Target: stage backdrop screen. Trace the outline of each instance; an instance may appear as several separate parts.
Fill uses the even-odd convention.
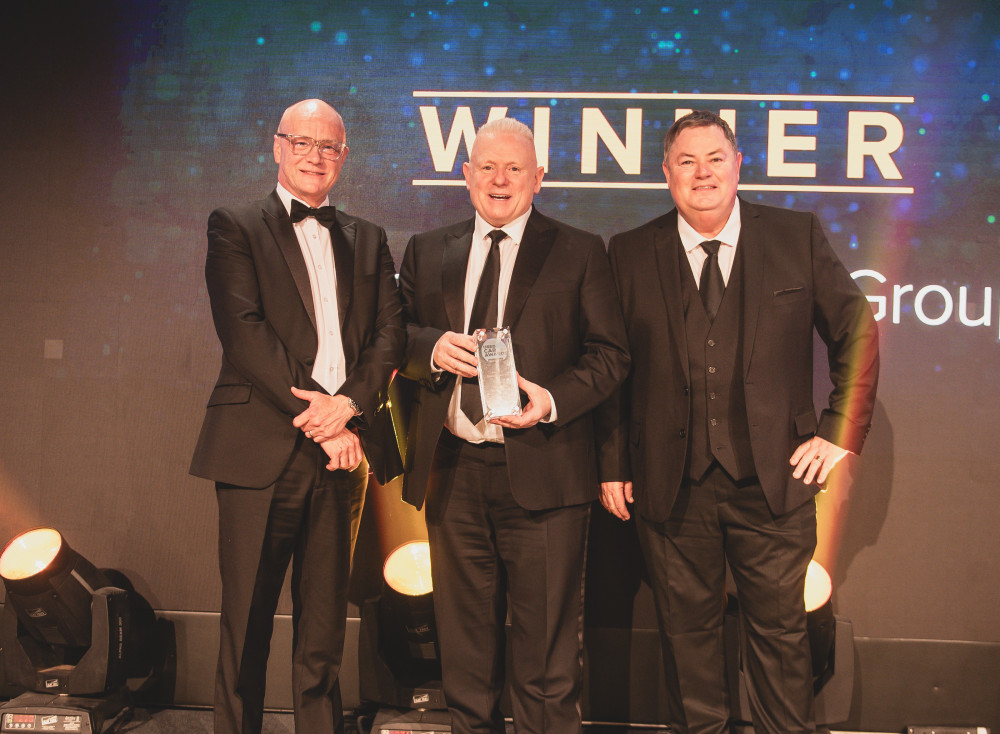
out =
[[[205,223],[212,208],[267,195],[277,181],[271,138],[284,107],[307,96],[329,100],[344,116],[350,153],[332,198],[336,206],[385,226],[397,265],[410,235],[472,215],[461,172],[476,126],[505,114],[532,126],[546,181],[534,202],[543,213],[608,237],[661,215],[673,206],[661,172],[663,133],[682,112],[702,107],[721,113],[734,127],[743,155],[740,195],[748,201],[816,212],[833,246],[870,301],[881,332],[882,370],[874,423],[863,456],[845,464],[818,506],[837,609],[863,636],[1000,641],[996,620],[1000,567],[997,551],[1000,401],[1000,15],[996,2],[970,0],[614,2],[610,1],[410,0],[344,2],[186,0],[182,2],[33,3],[6,10],[3,136],[0,364],[0,542],[31,525],[53,524],[98,565],[124,569],[157,609],[219,609],[213,486],[186,471],[220,357],[204,285]],[[816,386],[820,409],[829,390],[818,350]]]

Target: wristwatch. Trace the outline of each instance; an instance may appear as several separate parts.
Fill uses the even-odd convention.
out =
[[[352,398],[348,397],[350,407],[354,412],[354,417],[360,416],[364,413],[360,405]]]

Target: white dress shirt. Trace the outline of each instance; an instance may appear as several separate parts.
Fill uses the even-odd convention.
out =
[[[314,306],[318,344],[312,376],[332,396],[346,379],[346,364],[339,321],[339,311],[337,297],[337,282],[330,230],[312,217],[308,217],[293,225],[307,268]],[[290,212],[292,199],[298,199],[278,183],[277,192],[286,210]]]
[[[718,259],[724,282],[728,285],[729,278],[735,258],[735,254],[741,229],[740,207],[738,199],[734,205],[726,224],[720,233],[713,238],[722,242],[718,254]],[[700,286],[700,277],[703,265],[708,255],[699,245],[708,238],[698,233],[678,212],[678,231],[692,271],[696,285]]]
[[[477,212],[471,247],[467,265],[464,290],[464,332],[468,333],[470,319],[482,271],[491,246],[489,233],[495,229],[502,229],[507,236],[499,245],[501,262],[498,292],[497,327],[504,327],[504,309],[514,266],[531,208],[524,214],[502,227],[494,227],[484,220]],[[444,426],[455,435],[472,443],[481,443],[487,441],[503,443],[502,427],[486,422],[485,418],[474,426],[461,408],[462,379],[458,376],[451,398]],[[556,406],[549,393],[552,410],[542,422],[556,421]],[[440,371],[438,367],[432,364],[433,371]],[[518,336],[512,333],[512,337],[515,342]]]

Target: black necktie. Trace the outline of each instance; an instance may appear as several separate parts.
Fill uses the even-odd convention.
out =
[[[721,244],[719,240],[704,241],[700,245],[708,255],[703,265],[700,278],[699,289],[701,298],[710,321],[714,321],[724,295],[725,285],[718,259],[718,252]]]
[[[495,229],[488,234],[491,244],[479,281],[469,323],[468,333],[472,333],[479,328],[496,328],[498,319],[498,298],[500,271],[500,254],[499,245],[507,236],[503,230]],[[478,377],[463,378],[461,397],[461,408],[475,426],[483,417],[482,404],[478,382]]]
[[[325,206],[317,208],[310,207],[297,200],[292,199],[290,215],[293,224],[299,222],[308,217],[312,216],[321,224],[329,228],[336,223],[336,208],[333,206]]]

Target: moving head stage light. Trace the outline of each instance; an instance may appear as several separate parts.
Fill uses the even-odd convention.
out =
[[[426,540],[405,542],[389,555],[384,564],[382,595],[366,602],[362,610],[359,666],[362,699],[394,707],[427,709],[444,708],[433,606],[429,548]]]
[[[371,726],[371,734],[447,734],[451,729],[441,684],[441,674],[433,607],[429,546],[425,539],[405,542],[391,552],[384,563],[382,596],[366,601],[362,611],[359,653],[360,693],[363,700],[380,704]]]
[[[8,684],[31,691],[0,707],[0,732],[31,730],[94,732],[113,730],[105,725],[122,719],[127,671],[126,656],[130,625],[129,591],[113,586],[105,575],[72,549],[55,529],[37,528],[18,535],[5,546],[0,556],[0,570],[7,596],[0,618],[0,673]]]

